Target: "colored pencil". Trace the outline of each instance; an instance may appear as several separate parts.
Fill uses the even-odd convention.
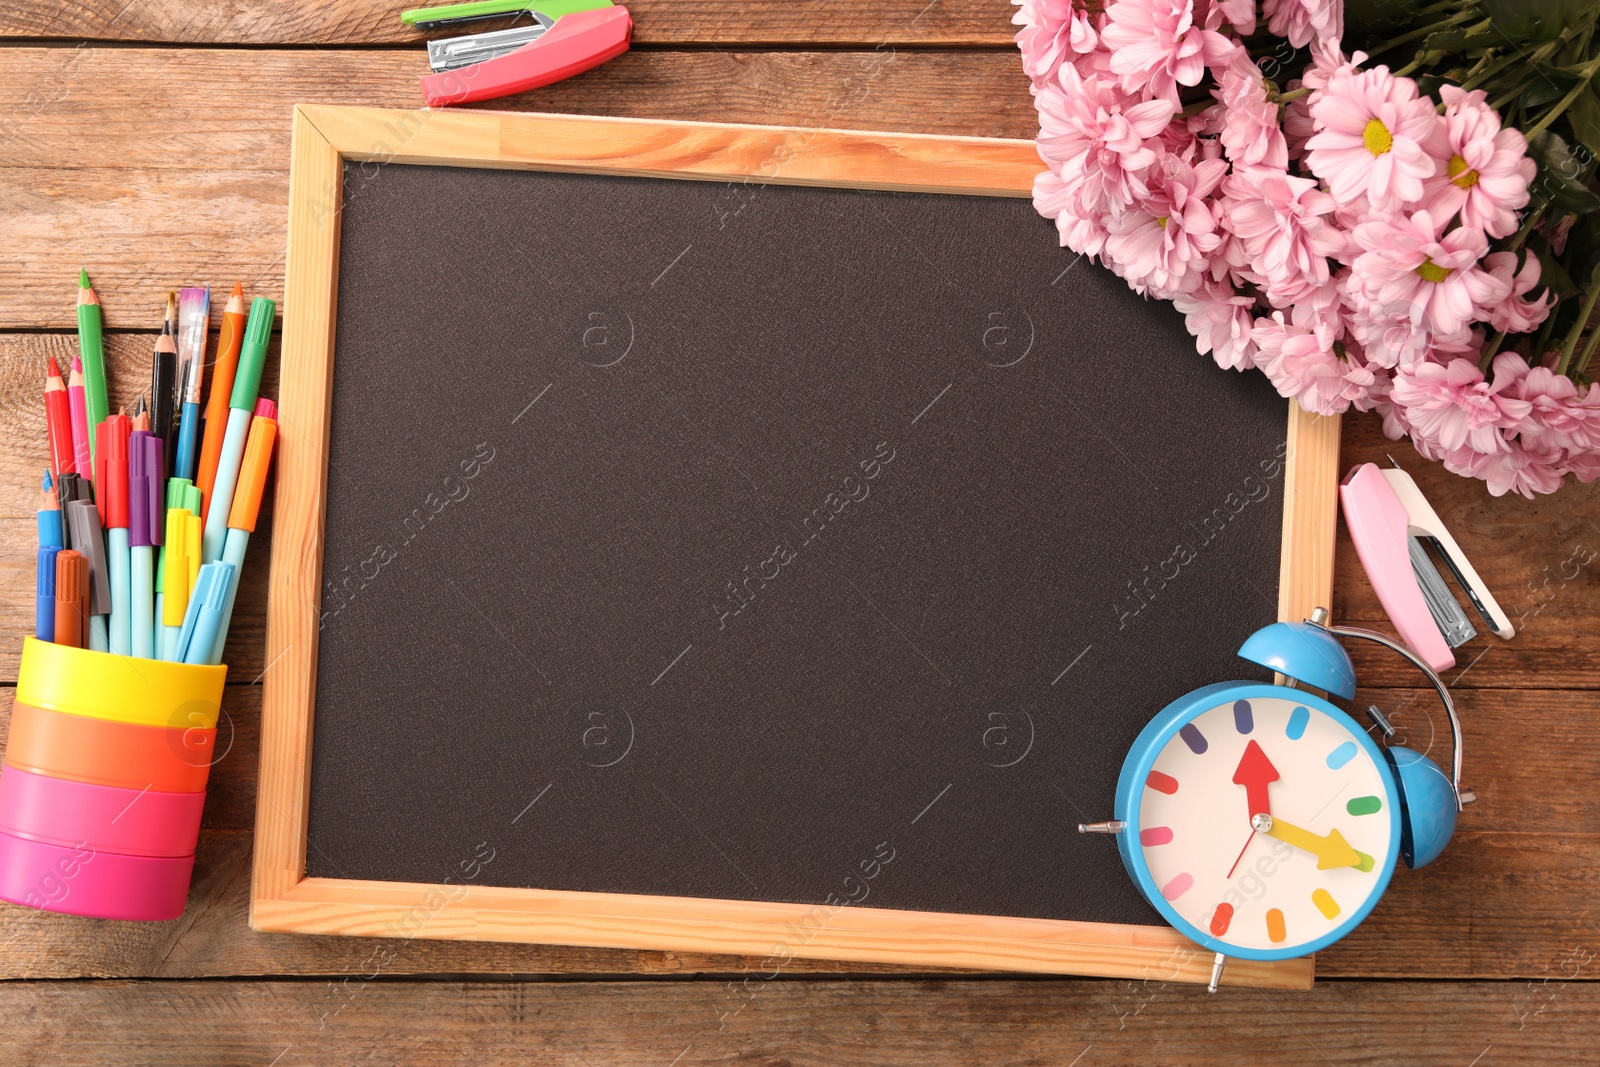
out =
[[[47,378],[44,393],[44,402],[52,467],[56,475],[76,472],[76,461],[73,449],[69,400],[66,385],[55,357],[51,356],[48,361]]]
[[[92,454],[94,446],[94,428],[108,416],[108,398],[104,358],[102,313],[99,301],[85,269],[80,268],[80,286],[77,297],[77,318],[81,360],[83,365],[88,440]]]
[[[40,547],[65,547],[63,519],[59,494],[47,468],[42,480],[39,506],[37,510],[37,521]]]
[[[241,283],[236,283],[223,313],[218,347],[205,414],[203,440],[195,482],[202,492],[202,518],[208,515],[227,423],[230,398],[247,322]]]
[[[157,340],[153,357],[150,398],[151,412],[151,432],[162,440],[164,452],[164,469],[171,471],[175,452],[176,440],[174,420],[177,391],[177,355],[176,340],[173,332],[176,317],[175,294],[169,294],[166,317],[161,334]]]
[[[88,421],[82,359],[80,355],[73,359],[68,381],[69,410],[76,470],[79,474],[92,480],[92,461],[91,434]]]

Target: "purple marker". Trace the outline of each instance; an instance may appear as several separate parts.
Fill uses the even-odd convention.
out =
[[[152,487],[159,487],[162,442],[147,431],[132,431],[129,437],[128,461],[129,479],[129,530],[131,605],[131,653],[134,657],[154,659],[154,545],[160,541],[153,533],[160,509]]]

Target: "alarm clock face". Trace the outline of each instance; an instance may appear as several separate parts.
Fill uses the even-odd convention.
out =
[[[1161,745],[1132,806],[1131,866],[1145,868],[1145,893],[1178,929],[1218,952],[1258,959],[1286,958],[1312,952],[1342,936],[1370,911],[1392,874],[1400,842],[1395,790],[1380,750],[1343,711],[1310,695],[1274,685],[1220,686],[1179,716],[1183,724]]]

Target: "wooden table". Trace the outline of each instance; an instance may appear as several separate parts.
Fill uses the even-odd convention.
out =
[[[1580,485],[1538,502],[1496,498],[1385,440],[1373,416],[1346,419],[1344,464],[1397,455],[1438,507],[1520,628],[1516,640],[1474,639],[1449,677],[1466,723],[1468,784],[1479,792],[1445,858],[1420,874],[1402,871],[1369,922],[1319,959],[1312,993],[1182,989],[1160,981],[1039,980],[796,962],[774,977],[753,960],[672,953],[261,935],[246,926],[255,785],[265,566],[249,568],[230,644],[226,713],[187,914],[176,923],[119,925],[0,906],[0,1058],[9,1063],[344,1063],[781,1064],[1441,1063],[1593,1062],[1600,993],[1589,980],[1600,970],[1600,814],[1594,783],[1600,775],[1600,495]],[[163,292],[182,283],[244,281],[248,294],[281,297],[291,105],[298,101],[416,107],[424,55],[393,6],[364,0],[117,1],[8,0],[0,10],[0,682],[14,687],[22,635],[31,627],[35,487],[47,457],[40,392],[46,355],[74,353],[73,277],[87,265],[106,308],[113,404],[143,390]],[[597,71],[498,106],[595,114],[1029,137],[1035,120],[1002,0],[637,0],[635,49]],[[1364,699],[1386,707],[1416,745],[1444,748],[1433,698],[1401,662],[1356,648]],[[1342,531],[1334,616],[1360,625],[1386,625]],[[276,395],[275,352],[263,392]]]

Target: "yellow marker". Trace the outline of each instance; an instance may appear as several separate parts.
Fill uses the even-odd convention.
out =
[[[187,554],[188,571],[186,593],[184,599],[186,610],[188,601],[197,585],[202,553],[199,549],[202,539],[202,521],[197,513],[190,512],[181,512],[185,525],[185,543],[188,547]]]
[[[1324,870],[1345,867],[1361,867],[1363,854],[1354,849],[1337,830],[1331,830],[1325,838],[1269,815],[1258,814],[1252,822],[1260,832],[1314,855],[1318,861],[1318,869]]]
[[[1325,918],[1332,919],[1340,915],[1340,908],[1338,904],[1326,889],[1318,888],[1312,894],[1312,901]]]
[[[162,626],[182,626],[190,589],[187,534],[187,511],[171,507],[167,512],[163,580]]]

